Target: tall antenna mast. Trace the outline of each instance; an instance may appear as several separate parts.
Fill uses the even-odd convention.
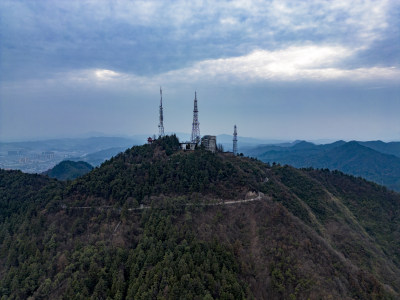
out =
[[[234,125],[233,141],[233,154],[236,155],[237,155],[238,150],[237,147],[237,127],[238,126]]]
[[[199,144],[200,142],[200,130],[199,126],[200,124],[198,120],[198,114],[197,97],[197,93],[195,92],[194,106],[193,115],[192,131],[191,138],[191,142],[194,143]]]
[[[162,137],[164,136],[164,130],[163,119],[163,115],[162,98],[162,90],[160,86],[160,98],[159,115],[159,126],[158,124],[159,132],[159,136]]]

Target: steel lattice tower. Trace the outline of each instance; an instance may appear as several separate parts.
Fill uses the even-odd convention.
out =
[[[159,136],[162,137],[164,136],[164,130],[163,119],[163,115],[162,98],[162,90],[160,86],[160,98],[159,115],[159,126],[158,124],[159,132]]]
[[[237,155],[238,150],[237,147],[237,127],[238,126],[234,125],[233,141],[233,154],[236,155]]]
[[[200,142],[200,128],[199,126],[200,124],[198,120],[198,114],[197,97],[197,93],[195,92],[194,106],[193,115],[192,131],[191,138],[191,142],[199,144]]]

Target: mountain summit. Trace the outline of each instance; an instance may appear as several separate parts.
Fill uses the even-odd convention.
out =
[[[93,168],[91,165],[83,161],[73,162],[75,161],[64,160],[55,166],[51,169],[43,173],[43,174],[47,175],[52,178],[56,178],[60,180],[71,180],[83,175],[91,171]]]
[[[400,195],[376,184],[335,171],[293,168],[288,166],[268,165],[257,160],[224,153],[211,153],[201,148],[183,153],[175,136],[166,136],[150,144],[131,148],[72,182],[61,182],[43,176],[27,174],[16,171],[0,171],[0,290],[2,295],[12,298],[92,299],[150,299],[241,299],[245,298],[268,299],[391,299],[400,297]]]

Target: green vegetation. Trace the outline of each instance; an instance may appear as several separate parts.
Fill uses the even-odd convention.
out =
[[[262,164],[254,165],[245,160],[238,160],[233,157],[217,155],[202,149],[186,153],[176,152],[179,148],[179,140],[174,136],[168,136],[161,140],[156,140],[153,144],[132,148],[106,162],[99,168],[74,182],[68,189],[68,194],[74,194],[76,199],[86,200],[87,196],[107,201],[103,203],[123,205],[129,198],[140,203],[152,196],[161,194],[170,196],[187,195],[198,193],[214,197],[227,199],[242,198],[248,190],[260,190],[265,168]]]
[[[306,169],[305,172],[314,179],[318,180],[322,184],[332,193],[338,196],[343,203],[356,218],[365,231],[375,239],[382,245],[384,250],[390,255],[398,266],[400,263],[400,252],[397,250],[400,249],[400,211],[399,194],[389,191],[384,187],[368,182],[364,179],[346,175],[340,172],[330,172],[327,170],[320,170]]]
[[[61,182],[44,176],[0,169],[0,299],[50,299],[271,299],[397,299],[400,291],[400,195],[378,185],[335,171],[293,168],[279,165],[270,166],[253,159],[220,153],[213,154],[202,149],[191,152],[180,152],[176,136],[166,136],[152,144],[129,149],[85,175],[73,181]],[[258,194],[265,193],[261,200],[225,205],[214,205],[223,200],[241,200]],[[140,209],[140,203],[151,208]]]
[[[172,220],[180,217],[183,211],[176,210],[174,198],[157,203],[164,208],[147,211],[140,215],[132,215],[122,221],[121,227],[129,228],[135,232],[126,232],[123,238],[127,240],[133,234],[133,239],[129,245],[120,245],[112,230],[107,230],[104,225],[113,224],[112,228],[118,228],[122,217],[119,213],[106,212],[63,210],[53,214],[47,214],[45,207],[51,207],[57,196],[52,199],[50,194],[42,189],[40,184],[47,179],[41,176],[2,171],[2,176],[13,175],[13,181],[29,182],[32,189],[36,187],[44,201],[36,213],[30,212],[30,206],[20,210],[18,214],[9,214],[2,223],[0,239],[2,245],[0,252],[6,272],[1,278],[0,291],[3,297],[25,299],[31,296],[70,299],[102,298],[121,299],[146,299],[159,296],[164,299],[194,299],[200,295],[212,299],[237,299],[244,298],[246,294],[245,284],[237,278],[239,268],[231,250],[215,241],[201,241],[195,238],[193,231],[184,223],[177,226]],[[16,196],[9,190],[7,196],[11,198]]]
[[[173,225],[169,210],[161,210],[144,215],[143,223],[145,224],[144,233],[142,238],[129,259],[131,282],[126,296],[131,299],[147,299],[160,296],[166,299],[193,299],[202,297],[226,299],[242,299],[245,295],[245,288],[238,278],[238,266],[232,253],[224,246],[216,242],[204,242],[196,239],[191,229],[184,223],[179,226]]]
[[[85,162],[81,161],[76,162],[66,160],[68,161],[63,161],[61,162],[51,169],[43,173],[47,175],[52,178],[56,178],[60,180],[72,180],[77,178],[91,171],[93,168],[91,165]]]

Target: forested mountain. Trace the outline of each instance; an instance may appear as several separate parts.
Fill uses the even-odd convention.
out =
[[[91,171],[94,168],[89,164],[88,163],[81,161],[76,162],[72,161],[66,160],[61,162],[48,171],[44,172],[45,175],[47,175],[52,178],[56,178],[60,180],[70,180],[75,179]]]
[[[369,141],[365,142],[359,142],[360,144],[368,147],[382,153],[396,155],[394,156],[400,157],[400,142],[390,142],[386,143],[381,141]]]
[[[327,168],[333,170],[339,170],[348,174],[359,176],[386,186],[400,192],[400,143],[385,143],[380,141],[366,142],[359,142],[353,141],[349,142],[339,141],[330,144],[318,145],[303,141],[290,146],[268,145],[258,147],[248,150],[245,154],[255,157],[265,162],[273,163],[288,164],[298,168],[310,167],[319,168]]]
[[[136,146],[118,155],[87,174],[71,182],[61,182],[43,176],[0,170],[0,294],[6,299],[146,299],[398,299],[400,290],[400,195],[374,183],[335,171],[293,168],[286,166],[264,164],[258,160],[221,153],[214,154],[201,149],[191,152],[180,152],[177,137],[167,136],[150,145]]]

